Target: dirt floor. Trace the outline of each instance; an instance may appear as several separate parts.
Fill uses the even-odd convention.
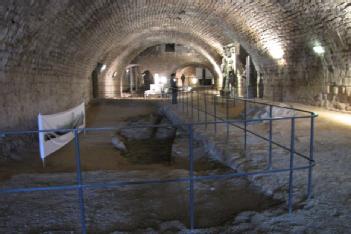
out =
[[[294,107],[314,112],[319,114],[315,124],[315,135],[314,154],[316,165],[313,170],[313,199],[305,200],[307,188],[307,172],[294,172],[293,191],[294,211],[289,215],[286,209],[276,208],[270,209],[263,212],[242,212],[233,222],[223,226],[205,230],[211,233],[350,233],[351,225],[349,221],[351,217],[351,182],[350,164],[348,163],[351,159],[350,143],[351,135],[351,114],[331,111],[320,108],[294,103],[286,103]],[[210,143],[208,148],[213,152],[213,156],[217,157],[226,165],[246,171],[263,169],[267,167],[268,144],[249,133],[248,138],[248,151],[244,154],[239,154],[243,149],[243,131],[233,127],[229,128],[229,139],[226,141],[226,127],[218,123],[216,134],[212,124],[207,129],[199,125],[195,130],[197,137],[202,138],[203,142]],[[249,177],[251,182],[259,187],[266,193],[287,200],[287,194],[288,174],[284,173],[277,176],[257,176]],[[295,150],[309,155],[310,120],[296,120],[295,145]],[[273,122],[273,140],[285,146],[290,148],[291,132],[291,120]],[[273,146],[273,168],[286,168],[289,164],[289,153]],[[173,107],[166,108],[168,112],[173,111],[175,115],[190,122],[197,121],[197,116],[191,119],[191,114],[184,113],[181,108]],[[268,127],[266,122],[248,125],[249,130],[268,136]],[[295,157],[294,166],[306,164],[300,157]],[[200,115],[200,121],[204,121],[204,115]]]
[[[313,171],[313,199],[305,201],[298,195],[306,193],[307,174],[295,173],[294,186],[294,213],[288,214],[286,205],[262,195],[262,191],[273,196],[281,195],[286,199],[286,176],[279,176],[272,180],[270,177],[252,177],[250,184],[245,180],[230,180],[219,183],[197,183],[196,220],[198,229],[194,233],[350,233],[351,205],[350,162],[351,115],[298,104],[290,103],[295,107],[313,111],[319,114],[316,124],[315,135],[315,155],[316,165]],[[183,233],[187,232],[187,184],[178,185],[134,188],[123,187],[116,189],[86,192],[87,225],[92,233]],[[76,233],[79,229],[77,208],[74,191],[61,194],[39,193],[9,196],[0,196],[0,233],[52,233],[59,230],[65,233]],[[93,182],[145,179],[159,177],[168,178],[183,177],[188,175],[186,160],[181,160],[171,164],[166,160],[137,163],[114,149],[110,141],[115,132],[98,133],[94,132],[80,135],[84,181]],[[45,169],[43,168],[37,151],[27,156],[24,162],[10,162],[2,166],[0,187],[37,186],[71,184],[75,182],[75,174],[71,172],[75,169],[74,147],[69,145],[48,158]],[[251,152],[243,158],[240,154],[242,143],[241,132],[234,128],[230,128],[229,137],[233,149],[220,137],[225,137],[227,128],[219,126],[217,136],[211,133],[208,129],[202,128],[199,132],[206,135],[208,145],[212,140],[218,148],[224,147],[224,154],[233,158],[222,158],[223,162],[246,170],[264,168],[267,162],[267,145],[249,136],[248,147]],[[156,109],[154,103],[141,101],[133,102],[126,100],[118,104],[111,102],[92,105],[88,112],[88,127],[124,126],[130,120],[154,113]],[[228,172],[231,168],[215,161],[201,159],[196,163],[196,173],[201,175]],[[308,151],[309,123],[296,121],[296,146],[298,151]],[[289,144],[290,139],[289,130],[290,122],[282,122],[274,125],[274,139],[284,145]],[[179,155],[187,155],[187,140],[178,135],[173,144]],[[274,167],[278,167],[286,163],[284,153],[274,148]],[[263,123],[256,125],[251,125],[247,128],[263,133],[267,133],[267,125]],[[146,144],[130,143],[138,146],[137,159],[143,156],[143,147],[148,148]],[[229,111],[231,117],[238,117],[242,106],[237,105],[238,109]],[[217,109],[223,113],[226,104]],[[40,209],[33,215],[32,210]],[[177,111],[183,110],[181,105]]]
[[[150,228],[156,232],[174,232],[186,230],[188,223],[188,187],[187,183],[133,187],[122,187],[114,189],[94,190],[87,190],[84,194],[88,229],[93,233],[112,233],[116,231],[121,231],[145,233]],[[188,138],[178,133],[175,140],[134,140],[126,143],[128,149],[134,149],[122,154],[112,146],[111,139],[115,134],[115,130],[106,132],[88,132],[80,134],[80,144],[83,179],[86,183],[94,183],[120,181],[131,181],[149,179],[168,179],[188,176],[187,152],[182,151],[188,146]],[[63,231],[63,233],[74,233],[79,232],[78,209],[75,192],[40,192],[36,193],[17,194],[12,196],[0,195],[0,233],[50,233],[56,231]],[[264,195],[256,188],[252,186],[244,179],[235,179],[216,182],[199,182],[195,184],[196,194],[195,208],[196,214],[196,224],[198,228],[205,228],[221,225],[231,219],[237,214],[243,211],[260,211],[282,203]],[[69,144],[46,159],[44,169],[36,151],[24,156],[25,160],[18,162],[9,162],[2,166],[0,187],[4,188],[49,186],[75,184],[75,169],[74,144]],[[153,114],[157,111],[157,107],[153,101],[135,100],[122,100],[118,101],[108,101],[92,104],[87,111],[87,127],[113,127],[120,128]],[[201,150],[196,149],[195,174],[204,175],[232,172],[232,169],[208,158]],[[176,158],[169,161],[169,155],[174,156],[173,151],[177,151],[180,158]],[[32,210],[37,214],[32,216]]]

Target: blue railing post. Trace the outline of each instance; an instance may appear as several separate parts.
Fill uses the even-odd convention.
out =
[[[199,98],[200,100],[199,96],[199,92],[197,92],[197,108],[198,122],[200,122],[200,101]]]
[[[181,109],[180,108],[181,96],[181,90],[179,89],[177,89],[177,110]]]
[[[229,118],[229,108],[228,97],[226,97],[226,120],[230,119]]]
[[[184,102],[185,104],[184,97],[184,90],[182,90],[181,94],[182,92],[182,100],[183,110],[183,114],[185,110],[184,106],[185,108]]]
[[[194,173],[193,154],[193,127],[190,123],[188,126],[189,136],[189,214],[190,226],[190,230],[193,231],[195,223],[194,209],[195,204],[194,203]]]
[[[228,123],[229,119],[229,105],[228,101],[229,97],[227,95],[226,100],[226,140],[228,143],[229,139],[229,121]]]
[[[186,107],[187,111],[187,117],[189,114],[189,99],[188,101],[189,97],[188,99],[189,93],[190,92],[186,92],[186,99],[187,109]]]
[[[269,152],[268,165],[268,169],[272,169],[272,134],[273,136],[272,129],[273,131],[272,127],[273,123],[272,117],[273,119],[273,106],[271,105],[269,105],[269,119],[270,117],[269,124]]]
[[[182,96],[182,92],[183,92],[180,88],[179,91],[179,110],[182,110],[182,103],[183,101]]]
[[[291,214],[293,209],[292,210],[293,202],[293,171],[294,163],[295,145],[295,117],[292,117],[291,122],[291,130],[290,149],[290,164],[289,179],[289,183],[288,194],[289,192],[288,199],[288,204],[289,214]]]
[[[173,104],[173,100],[174,96],[173,92],[173,88],[171,88],[171,94],[169,99],[169,103],[172,104]]]
[[[86,225],[85,220],[85,212],[84,199],[83,188],[81,187],[83,183],[81,171],[80,149],[79,138],[79,134],[78,129],[75,129],[74,132],[75,153],[76,165],[76,169],[77,183],[79,187],[78,192],[79,197],[80,213],[80,219],[82,231],[83,234],[87,233]]]
[[[313,168],[314,152],[314,113],[311,114],[310,131],[310,148],[309,157],[310,161],[309,162],[308,179],[308,190],[307,195],[308,199],[309,199],[313,197],[312,188],[312,172]]]
[[[181,100],[180,101],[181,97],[180,99],[180,94],[181,90],[177,87],[177,106],[179,109],[179,105]]]
[[[194,109],[193,96],[193,91],[191,91],[191,118],[193,122]]]
[[[213,100],[214,104],[214,121],[215,121],[214,125],[215,135],[217,132],[217,122],[216,124],[217,120],[217,118],[216,111],[217,113],[216,108],[216,95],[213,96],[214,102]]]
[[[207,102],[206,93],[204,93],[204,106],[205,112],[204,110],[205,114],[205,128],[207,131],[207,124],[208,120],[207,115]]]
[[[246,154],[247,148],[247,101],[248,100],[244,99],[244,150]]]

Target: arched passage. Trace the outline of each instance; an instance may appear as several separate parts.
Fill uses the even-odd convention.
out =
[[[148,48],[164,43],[168,43],[183,44],[195,50],[200,56],[204,62],[208,63],[211,67],[216,73],[220,80],[222,76],[220,69],[220,59],[221,57],[219,53],[208,45],[202,40],[192,38],[190,35],[171,31],[169,32],[163,32],[164,34],[160,36],[152,36],[148,34],[139,36],[134,42],[132,46],[128,47],[123,53],[119,54],[116,52],[113,53],[119,55],[116,58],[112,59],[113,58],[112,54],[110,60],[106,60],[109,67],[104,75],[100,85],[102,88],[106,83],[106,86],[122,87],[120,83],[120,79],[112,79],[112,75],[116,72],[118,77],[124,76],[126,66],[141,53]],[[116,89],[116,93],[121,93],[121,90]],[[188,57],[187,60],[192,59],[191,57]],[[155,31],[151,34],[154,35]]]
[[[181,65],[174,70],[173,71],[178,79],[178,86],[194,86],[192,87],[201,86],[211,86],[212,84],[216,86],[218,79],[215,72],[212,67],[205,63],[197,63],[193,62],[195,63],[185,63]]]

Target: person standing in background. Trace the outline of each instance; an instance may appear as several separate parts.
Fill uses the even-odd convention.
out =
[[[172,93],[172,104],[177,104],[177,95],[178,89],[177,84],[177,80],[175,76],[175,73],[172,73],[171,76],[170,82]]]

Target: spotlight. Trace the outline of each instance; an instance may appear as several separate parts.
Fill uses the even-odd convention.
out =
[[[281,66],[283,66],[287,64],[286,60],[284,59],[280,59],[279,61],[278,59],[278,64]]]
[[[284,52],[282,48],[279,44],[273,42],[269,42],[267,46],[268,50],[270,54],[273,58],[278,60],[283,58],[284,54]]]
[[[167,77],[165,76],[161,76],[160,79],[160,83],[163,84],[167,84]]]
[[[193,85],[197,84],[198,80],[197,78],[192,78],[191,81]]]
[[[103,72],[106,68],[107,67],[106,64],[104,64],[101,66],[101,70],[99,71]]]
[[[324,46],[323,48],[321,45],[317,45],[313,47],[313,51],[317,54],[319,55],[323,55],[325,52]]]

